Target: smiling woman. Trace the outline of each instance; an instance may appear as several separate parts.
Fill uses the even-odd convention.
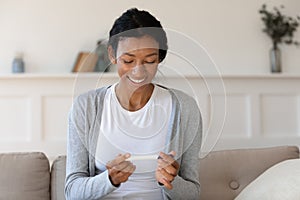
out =
[[[202,135],[202,122],[200,113],[196,103],[193,98],[178,90],[165,87],[152,83],[158,69],[160,62],[164,60],[168,48],[166,34],[159,21],[148,12],[135,9],[129,9],[116,20],[111,30],[108,45],[109,58],[117,67],[119,81],[113,85],[97,89],[78,96],[74,102],[69,117],[68,146],[65,192],[67,199],[142,199],[147,200],[158,199],[198,199],[200,190],[198,176],[199,153]]]

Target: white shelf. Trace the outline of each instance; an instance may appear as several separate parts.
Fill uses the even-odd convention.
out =
[[[114,78],[118,77],[118,76],[117,72],[108,72],[102,73],[98,72],[98,73],[94,72],[96,73],[24,73],[16,74],[10,73],[4,74],[0,74],[0,79],[24,79],[31,78],[35,79],[44,78],[51,78],[49,79],[58,78],[62,78],[73,79],[79,77],[87,77],[85,78],[93,77],[93,78],[101,76],[107,78]],[[275,79],[287,79],[293,78],[291,79],[296,79],[300,78],[300,74],[281,73],[279,74],[265,73],[267,74],[224,74],[220,76],[216,75],[204,75],[205,78],[213,78],[232,79]],[[184,75],[184,77],[195,78],[199,78],[199,75]],[[174,75],[165,75],[165,77],[172,78],[178,78],[178,76]]]

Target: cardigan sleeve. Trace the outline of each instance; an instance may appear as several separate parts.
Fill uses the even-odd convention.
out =
[[[180,134],[183,134],[182,140],[181,142],[184,146],[181,158],[180,165],[179,171],[177,175],[172,183],[174,189],[169,190],[163,187],[164,194],[167,199],[178,200],[182,199],[191,200],[199,199],[200,197],[199,167],[199,154],[201,146],[202,134],[202,121],[200,112],[198,107],[194,99],[190,98],[184,99],[185,104],[181,105],[180,118]]]
[[[68,124],[67,149],[66,177],[65,189],[65,193],[66,199],[71,199],[73,200],[77,199],[84,200],[99,199],[104,196],[116,189],[111,183],[109,179],[107,170],[102,173],[95,176],[91,177],[89,171],[89,154],[86,139],[90,128],[91,120],[88,118],[94,116],[90,108],[94,105],[89,105],[87,95],[81,95],[75,99],[71,111],[70,109]]]

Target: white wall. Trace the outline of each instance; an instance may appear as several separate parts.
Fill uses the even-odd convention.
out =
[[[261,30],[263,26],[258,13],[261,4],[265,3],[278,6],[282,3],[286,6],[285,12],[292,16],[300,13],[300,0],[229,0],[225,1],[217,0],[192,0],[188,1],[172,0],[158,0],[146,1],[134,0],[118,1],[84,0],[0,0],[0,73],[9,73],[11,69],[11,63],[15,52],[21,51],[25,53],[26,72],[46,72],[57,73],[70,71],[78,52],[82,50],[93,50],[98,39],[106,36],[113,22],[122,12],[131,7],[136,7],[150,11],[161,21],[164,27],[173,29],[188,35],[203,45],[209,52],[223,74],[257,74],[269,72],[269,62],[268,51],[271,46],[270,40]],[[300,49],[293,46],[283,46],[283,72],[300,74]],[[300,29],[295,36],[300,40]]]
[[[204,79],[199,79],[194,76],[190,76],[185,79],[174,76],[169,76],[167,81],[159,81],[158,83],[179,89],[194,97],[198,103],[203,121],[203,134],[202,157],[211,150],[247,148],[288,145],[295,145],[300,146],[300,88],[290,85],[300,85],[300,75],[229,75],[223,77],[224,85],[226,89],[226,97],[218,76],[209,76]],[[118,79],[117,74],[107,73],[100,77],[97,73],[81,73],[80,75],[74,74],[54,75],[44,74],[14,75],[0,76],[0,119],[1,123],[0,130],[0,152],[25,151],[43,151],[52,160],[58,155],[66,155],[67,123],[68,114],[74,96],[87,90],[115,83]]]

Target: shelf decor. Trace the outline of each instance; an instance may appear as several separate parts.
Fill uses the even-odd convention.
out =
[[[98,55],[94,53],[88,52],[79,52],[76,59],[75,63],[73,67],[72,72],[94,72],[95,67],[98,59]]]
[[[281,60],[281,53],[278,45],[282,43],[289,44],[287,45],[293,44],[298,46],[299,42],[293,39],[295,31],[296,32],[299,25],[300,17],[294,18],[282,14],[280,10],[276,7],[273,8],[273,12],[267,10],[266,4],[263,4],[259,12],[262,16],[261,18],[265,26],[263,30],[271,39],[273,44],[270,50],[270,55],[271,71],[274,73],[278,73],[282,71]],[[282,9],[285,7],[281,4],[280,9]]]

